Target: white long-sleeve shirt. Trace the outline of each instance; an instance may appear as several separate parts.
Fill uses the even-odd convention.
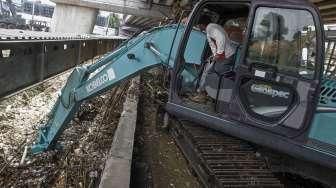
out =
[[[210,23],[206,28],[207,38],[213,55],[219,54],[223,54],[223,52],[225,53],[225,57],[228,58],[234,54],[235,53],[235,49],[231,42],[231,41],[222,26],[218,25],[219,24]]]

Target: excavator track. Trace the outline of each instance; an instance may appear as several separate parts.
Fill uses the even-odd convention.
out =
[[[205,187],[278,187],[285,187],[273,174],[263,159],[257,155],[252,145],[245,141],[235,138],[226,135],[186,121],[173,120],[171,128],[171,132],[177,143],[193,170]]]

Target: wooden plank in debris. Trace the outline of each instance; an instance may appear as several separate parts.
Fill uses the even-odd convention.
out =
[[[137,113],[137,109],[140,77],[137,77],[132,80],[131,86],[128,90],[126,100],[123,107],[123,111],[119,120],[118,126],[114,136],[113,142],[105,166],[99,187],[100,188],[129,188],[130,184],[131,170],[133,148],[134,140],[134,136],[136,125]]]

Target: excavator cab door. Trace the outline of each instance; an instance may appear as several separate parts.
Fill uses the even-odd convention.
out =
[[[319,21],[319,17],[313,8],[309,9],[300,5],[285,5],[284,3],[278,4],[272,0],[272,4],[256,4],[250,9],[252,10],[249,19],[249,27],[239,65],[236,66],[235,88],[233,92],[231,103],[227,107],[230,118],[250,125],[257,126],[288,137],[294,137],[301,133],[310,123],[316,108],[319,92],[319,88],[323,59],[323,38],[322,31]]]

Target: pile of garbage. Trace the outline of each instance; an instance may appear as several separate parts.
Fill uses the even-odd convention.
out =
[[[123,84],[119,87],[115,89],[88,101],[84,102],[79,111],[64,132],[58,142],[62,149],[50,151],[37,155],[28,155],[22,162],[22,155],[26,146],[30,146],[33,142],[37,135],[38,127],[47,120],[47,116],[56,101],[59,92],[66,82],[69,73],[64,74],[46,82],[41,85],[25,91],[15,96],[0,102],[0,187],[29,187],[33,186],[52,187],[91,187],[97,185],[112,141],[114,132],[119,120],[123,98],[128,83]]]
[[[19,166],[20,159],[15,154],[22,150],[23,151],[25,145],[32,142],[36,135],[36,131],[40,123],[42,123],[56,101],[58,93],[65,83],[70,73],[65,73],[36,87],[32,88],[10,98],[4,100],[0,102],[0,157],[10,166]]]

